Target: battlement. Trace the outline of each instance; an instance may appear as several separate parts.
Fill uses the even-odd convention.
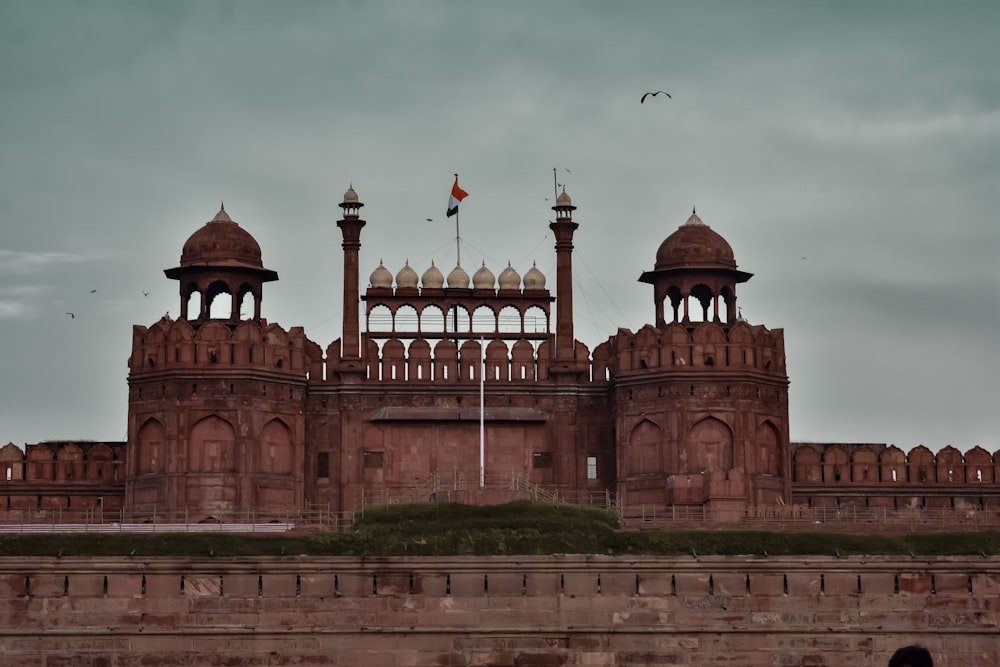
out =
[[[743,320],[730,325],[707,321],[681,323],[673,322],[659,328],[647,325],[635,333],[623,328],[605,344],[609,347],[607,355],[612,373],[617,377],[638,373],[646,373],[649,369],[680,370],[695,368],[702,372],[712,369],[745,371],[752,370],[784,378],[786,373],[783,329],[770,330],[762,325],[749,325]]]
[[[93,482],[114,482],[123,480],[121,472],[124,461],[124,442],[84,442],[54,441],[26,445],[25,451],[11,442],[0,448],[0,483],[23,481]]]
[[[380,338],[366,333],[363,337],[363,360],[369,382],[450,384],[461,383],[478,383],[480,379],[480,368],[485,353],[485,383],[527,384],[550,381],[553,362],[551,342],[547,339],[539,343],[523,339],[516,340],[488,339],[482,342],[478,339],[459,341],[449,339],[401,338]],[[575,342],[576,361],[581,370],[581,383],[603,383],[607,381],[606,359],[596,352],[592,361],[589,349],[580,341]],[[337,364],[335,356],[337,347],[336,343],[326,350],[328,366]],[[328,372],[326,376],[332,380],[335,374]]]
[[[129,359],[130,374],[134,377],[168,368],[174,370],[185,368],[204,370],[213,366],[267,369],[272,372],[302,377],[311,375],[322,376],[322,352],[320,347],[306,337],[302,326],[286,330],[277,324],[251,320],[234,323],[216,320],[198,322],[164,317],[150,327],[138,325],[133,327],[132,353]]]
[[[978,445],[964,454],[952,446],[946,447],[935,454],[922,445],[905,452],[894,445],[868,443],[862,444],[822,443],[791,443],[794,476],[793,483],[797,485],[924,485],[933,484],[956,485],[996,485],[1000,479],[1000,451],[991,454]]]

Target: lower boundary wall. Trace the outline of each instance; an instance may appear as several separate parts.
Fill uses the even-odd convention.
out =
[[[278,666],[291,665],[449,667],[549,667],[565,665],[740,667],[884,667],[893,649],[916,641],[929,647],[940,667],[994,667],[1000,664],[1000,562],[994,557],[899,558],[895,557],[620,557],[598,556],[395,558],[296,557],[275,558],[72,558],[0,559],[0,665],[38,667]]]

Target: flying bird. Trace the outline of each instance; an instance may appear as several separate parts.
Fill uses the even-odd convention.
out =
[[[425,218],[426,221],[429,222],[433,222],[433,219],[429,218]]]
[[[97,289],[94,289],[90,290],[90,293],[92,294],[97,292]]]
[[[71,312],[66,312],[65,314],[69,315],[72,318],[70,319],[75,319],[75,314]]]
[[[655,96],[661,94],[665,94],[668,98],[672,99],[672,96],[668,93],[661,90],[653,92],[647,92],[643,94],[640,100],[640,103],[644,103],[645,99],[649,96]]]
[[[147,296],[151,293],[148,291],[147,291],[140,290],[144,297],[149,297]]]

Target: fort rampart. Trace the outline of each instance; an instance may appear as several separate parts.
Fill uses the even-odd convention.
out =
[[[357,559],[288,556],[279,558],[230,558],[0,559],[0,665],[107,667],[170,665],[397,665],[422,666],[635,665],[832,667],[844,665],[882,667],[895,647],[917,641],[930,647],[941,667],[985,667],[1000,664],[1000,566],[994,558],[802,557],[613,557],[591,556]]]

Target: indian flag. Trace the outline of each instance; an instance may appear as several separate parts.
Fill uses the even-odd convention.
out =
[[[447,216],[449,217],[457,215],[459,203],[466,197],[468,196],[468,193],[461,189],[458,184],[458,178],[456,174],[454,183],[451,192],[447,212]]]

